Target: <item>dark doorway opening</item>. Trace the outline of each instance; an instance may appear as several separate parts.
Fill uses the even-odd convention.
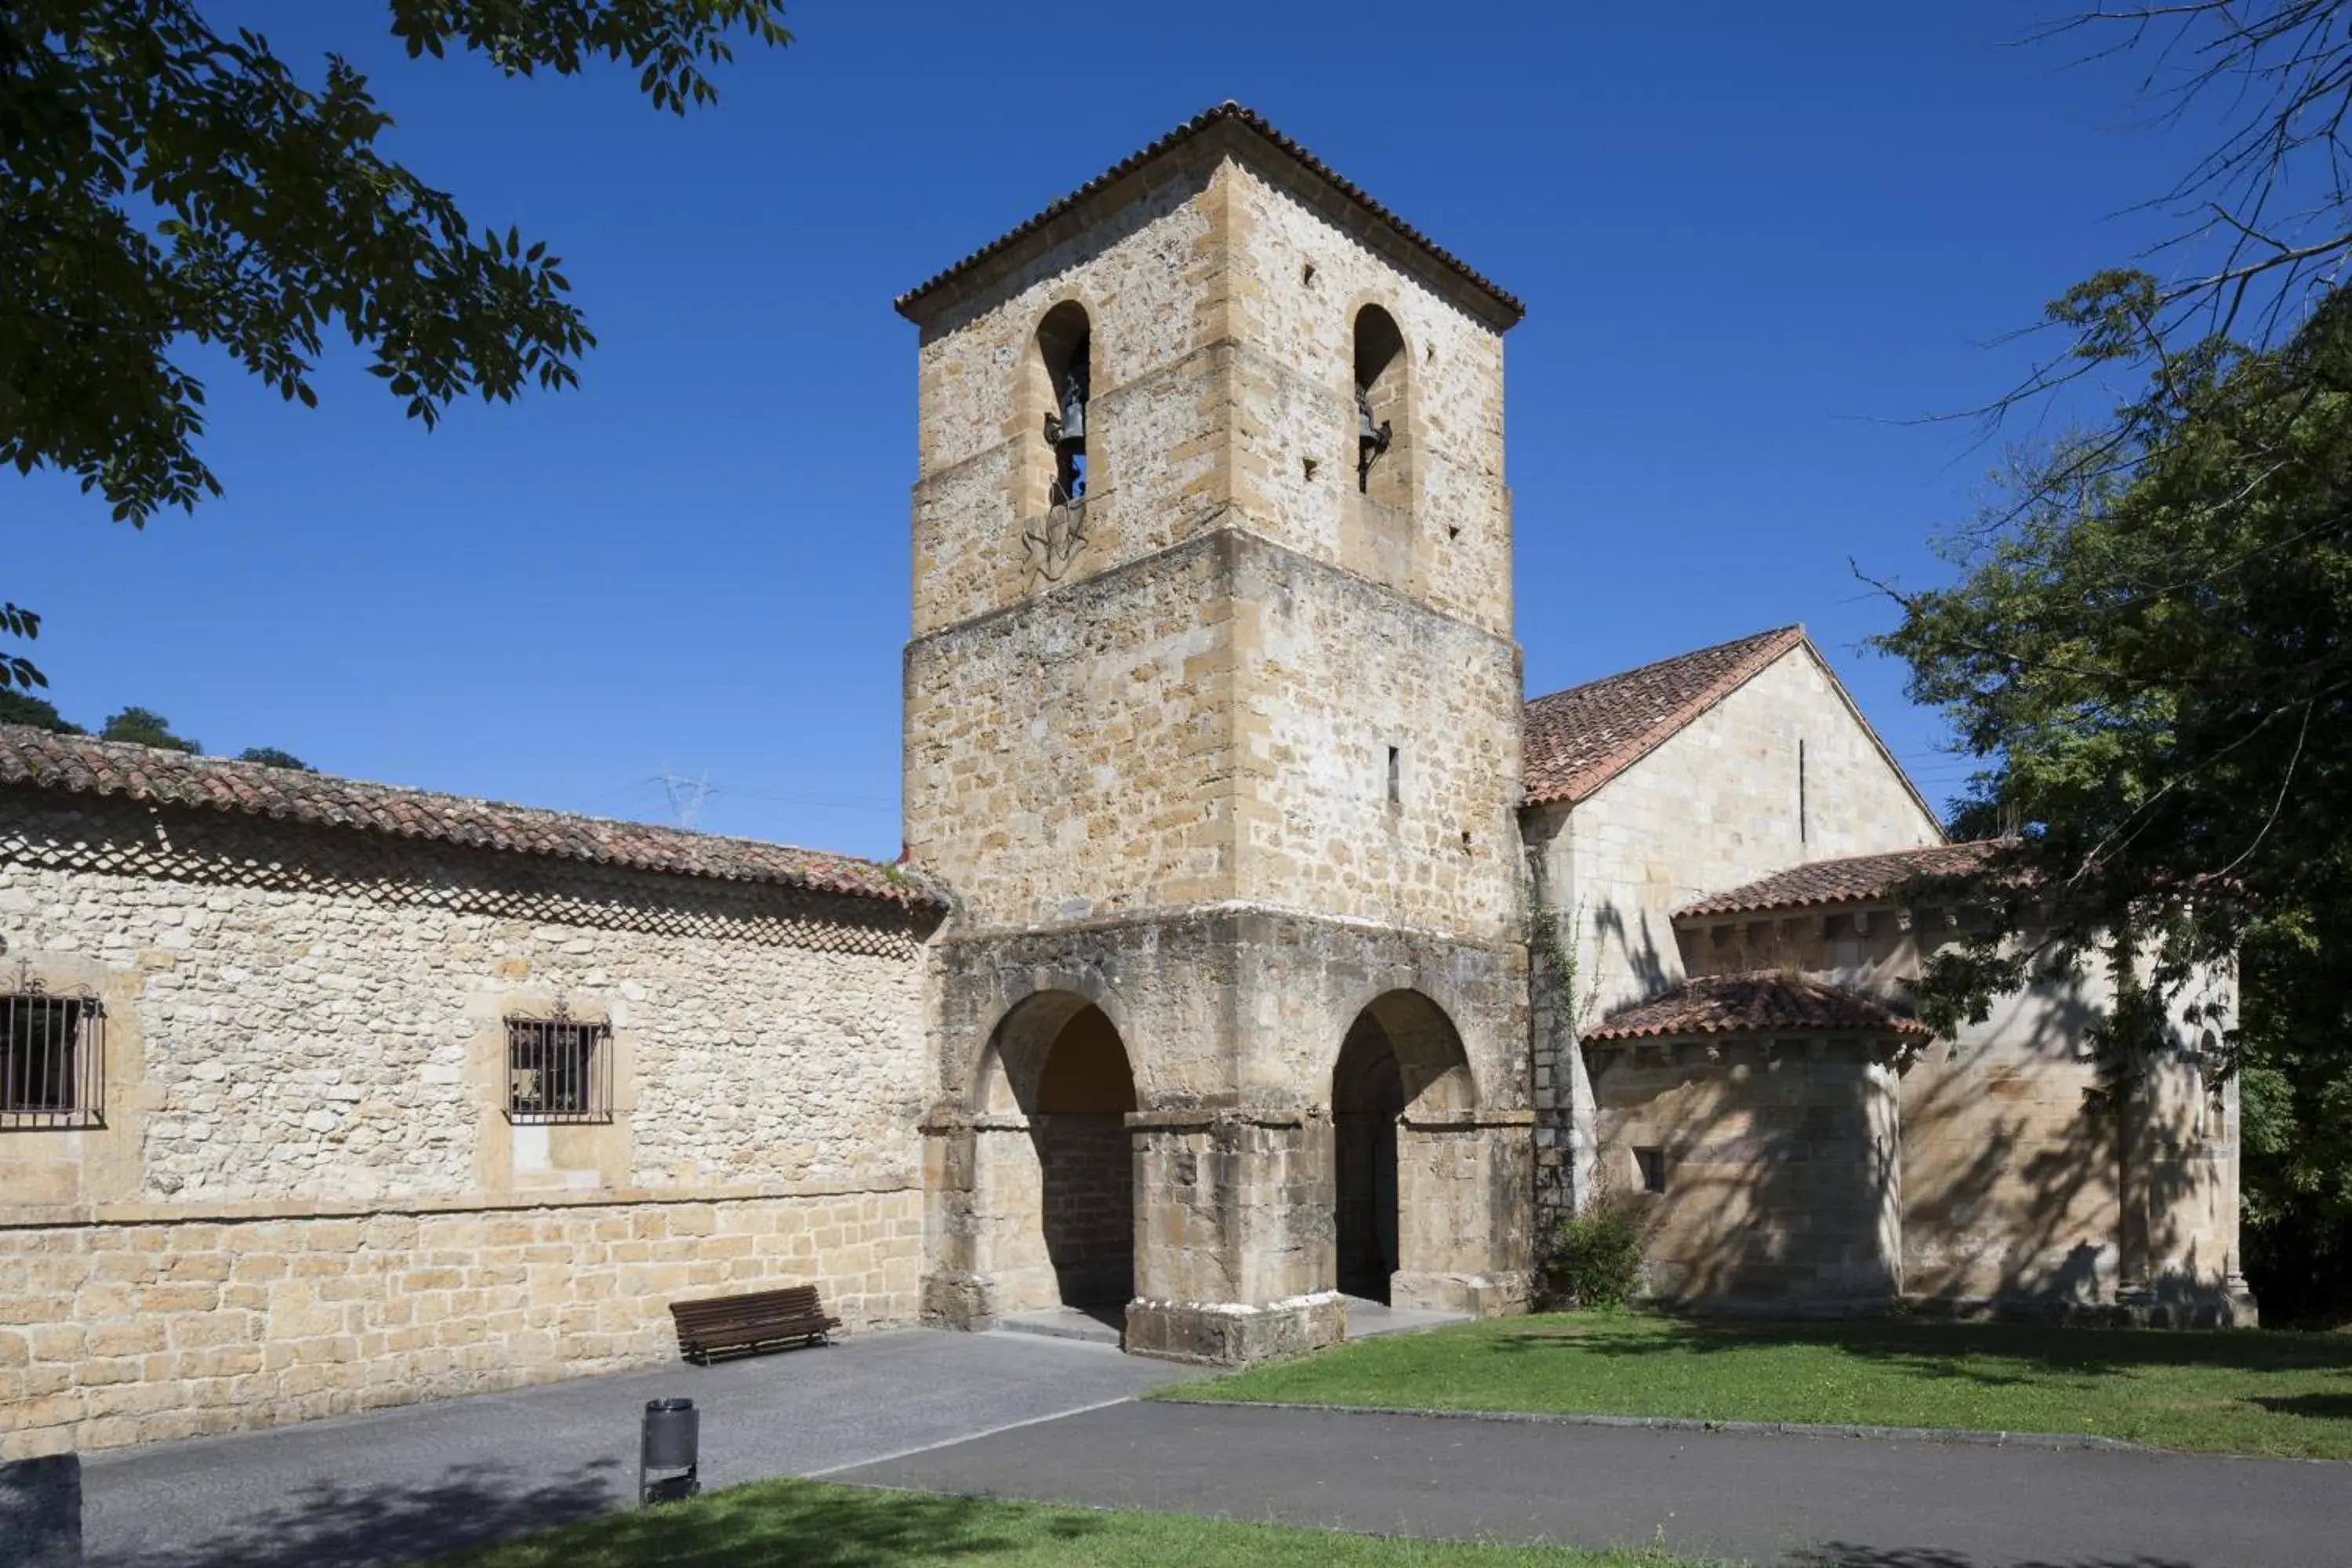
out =
[[[1398,1124],[1405,1105],[1404,1086],[1393,1043],[1369,1010],[1358,1018],[1344,1041],[1334,1072],[1332,1094],[1335,1148],[1335,1179],[1338,1287],[1345,1294],[1388,1304],[1399,1255]]]
[[[1029,1124],[1040,1171],[1043,1235],[1064,1306],[1092,1311],[1122,1310],[1134,1295],[1133,1145],[1124,1118],[1138,1107],[1132,1075],[1116,1028],[1101,1009],[1088,1005],[1071,1017],[1054,1037],[1040,1077]]]

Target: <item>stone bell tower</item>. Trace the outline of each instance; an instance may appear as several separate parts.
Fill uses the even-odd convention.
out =
[[[1500,1312],[1525,1300],[1530,1197],[1526,968],[1517,836],[1520,700],[1503,457],[1501,337],[1522,308],[1249,111],[1213,108],[897,301],[920,330],[920,447],[913,505],[913,626],[905,668],[905,821],[912,857],[955,889],[960,907],[940,949],[934,1027],[942,1097],[927,1118],[928,1318],[977,1328],[1019,1312],[1077,1307],[1121,1328],[1131,1351],[1230,1363],[1343,1337],[1349,1292],[1402,1304]]]

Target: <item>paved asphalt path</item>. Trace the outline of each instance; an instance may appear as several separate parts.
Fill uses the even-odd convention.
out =
[[[1393,1533],[1604,1546],[1653,1542],[1759,1562],[1897,1568],[2339,1568],[2352,1565],[2352,1464],[1639,1429],[1153,1402],[1121,1405],[836,1473],[835,1480],[968,1494],[1045,1499]]]
[[[94,1455],[84,1461],[85,1542],[88,1568],[382,1568],[630,1505],[635,1497],[640,1415],[648,1398],[691,1396],[701,1413],[701,1477],[707,1489],[778,1475],[810,1473],[1088,1407],[1198,1373],[1090,1344],[1023,1335],[908,1331],[853,1337],[838,1344],[701,1368],[686,1365],[556,1384],[508,1394],[444,1401],[259,1432]]]

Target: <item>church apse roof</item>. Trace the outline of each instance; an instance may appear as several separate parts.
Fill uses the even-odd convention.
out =
[[[1580,1034],[1585,1044],[1702,1037],[1738,1033],[1797,1035],[1834,1033],[1893,1035],[1929,1038],[1928,1026],[1897,1012],[1882,1002],[1791,973],[1760,971],[1693,977],[1654,998],[1622,1010]]]
[[[1916,878],[1955,876],[1977,870],[1990,860],[2000,846],[2000,840],[1977,840],[1824,859],[1797,866],[1706,899],[1676,911],[1675,918],[1738,914],[1854,902],[1884,901],[1895,896],[1906,883]]]
[[[644,871],[780,886],[941,910],[948,900],[918,876],[877,862],[774,844],[481,800],[12,725],[0,725],[0,785],[200,810]]]
[[[1694,651],[1531,700],[1524,707],[1525,805],[1574,804],[1584,800],[1791,649],[1808,641],[1802,625],[1790,625]]]
[[[925,303],[993,259],[1047,232],[1142,168],[1187,144],[1216,133],[1244,134],[1273,150],[1349,203],[1361,217],[1402,241],[1407,250],[1433,264],[1440,274],[1465,285],[1485,301],[1499,331],[1525,316],[1524,303],[1441,247],[1249,108],[1231,100],[1209,108],[1050,205],[1031,218],[897,298],[893,304],[901,315],[920,321],[929,312]]]

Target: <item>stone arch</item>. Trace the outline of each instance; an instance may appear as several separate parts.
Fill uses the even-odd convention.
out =
[[[990,1317],[1062,1306],[1100,1313],[1122,1310],[1134,1293],[1133,1155],[1126,1117],[1137,1109],[1135,1073],[1119,1029],[1099,1005],[1075,991],[1050,990],[1024,998],[1001,1019],[976,1065],[970,1098],[974,1119],[974,1269]]]
[[[1392,990],[1377,996],[1359,1012],[1343,1038],[1332,1076],[1334,1224],[1336,1281],[1343,1293],[1386,1303],[1394,1301],[1399,1277],[1430,1271],[1436,1263],[1412,1220],[1419,1213],[1442,1209],[1433,1190],[1442,1162],[1430,1159],[1429,1134],[1412,1121],[1474,1110],[1477,1101],[1476,1086],[1460,1035],[1444,1009],[1419,990]]]

